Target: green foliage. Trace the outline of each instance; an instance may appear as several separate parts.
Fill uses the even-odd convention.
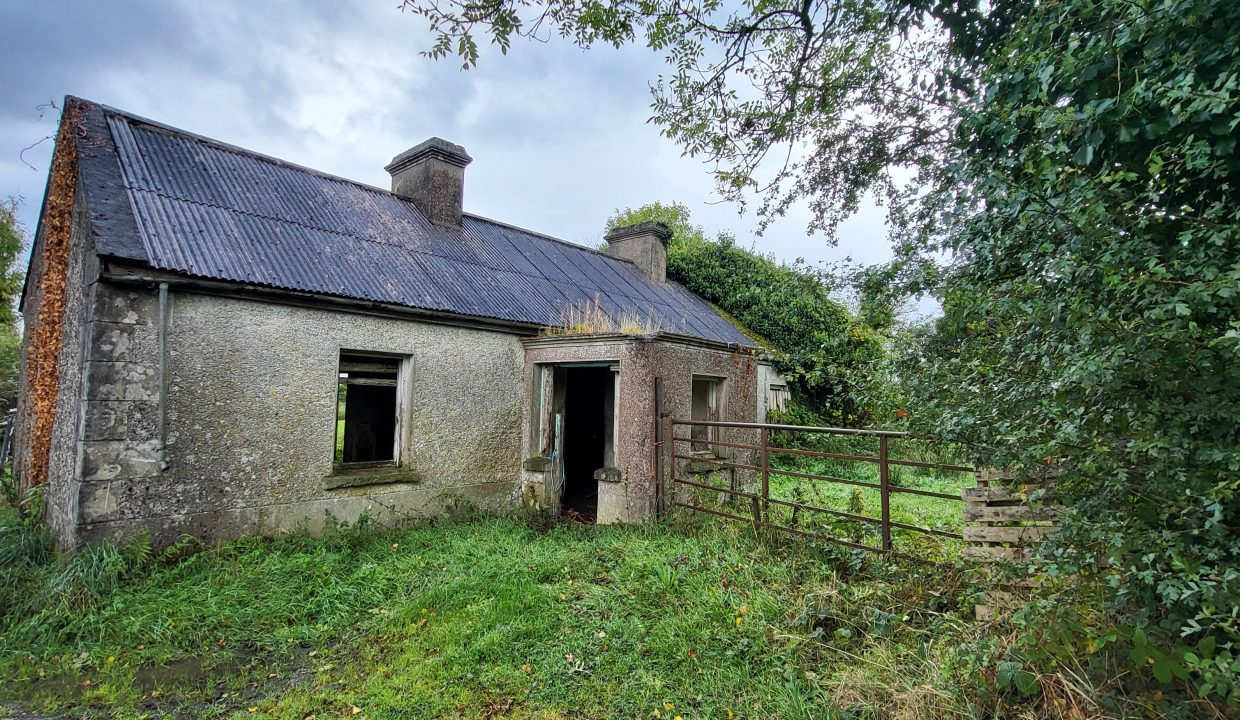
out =
[[[874,332],[829,297],[828,289],[814,272],[801,265],[790,266],[736,245],[734,239],[722,233],[716,240],[708,240],[701,228],[691,224],[689,210],[682,205],[653,204],[617,212],[606,223],[611,228],[652,220],[664,223],[674,231],[668,249],[668,276],[722,309],[773,350],[776,367],[787,378],[802,405],[814,409],[815,424],[853,425],[872,421],[875,413],[863,391],[869,368],[882,353],[881,342]]]
[[[21,341],[16,322],[16,303],[24,281],[24,272],[17,266],[24,247],[24,231],[16,217],[17,201],[11,200],[6,203],[0,203],[0,410],[12,407],[16,400],[18,376],[20,369],[20,351]]]
[[[1045,598],[1013,619],[1021,630],[1016,646],[980,654],[984,676],[1020,693],[1058,672],[1098,680],[1103,711],[1132,697],[1155,713],[1205,714],[1207,703],[1240,706],[1240,499],[1240,202],[1236,188],[1240,156],[1240,5],[1232,0],[1027,0],[765,3],[740,5],[606,2],[597,10],[555,0],[531,3],[502,1],[470,14],[454,3],[421,7],[439,32],[464,36],[482,29],[506,41],[547,27],[583,44],[640,40],[666,53],[673,71],[655,87],[654,120],[688,152],[714,161],[724,196],[743,201],[765,167],[775,171],[759,212],[769,218],[802,198],[814,213],[814,226],[828,229],[870,191],[886,200],[898,258],[888,273],[898,288],[935,293],[944,303],[945,316],[909,348],[895,375],[905,386],[913,430],[969,442],[980,461],[1052,477],[1053,493],[1069,507],[1062,532],[1038,562],[1051,579]],[[767,162],[781,149],[793,147],[791,163]],[[891,177],[914,177],[903,189]]]
[[[792,203],[807,199],[814,212],[813,226],[831,234],[837,221],[855,211],[867,193],[879,193],[896,216],[909,196],[894,180],[893,167],[916,173],[935,162],[940,145],[950,139],[949,101],[975,86],[969,75],[944,64],[952,44],[975,53],[981,44],[976,30],[991,23],[974,2],[849,0],[771,1],[726,5],[715,0],[687,5],[671,0],[606,0],[582,4],[568,0],[500,0],[482,5],[464,0],[403,0],[401,7],[424,19],[435,39],[427,55],[436,59],[456,54],[467,68],[479,62],[478,37],[486,37],[507,54],[515,38],[544,39],[558,35],[584,47],[639,42],[664,55],[669,70],[652,83],[654,122],[687,152],[712,164],[719,194],[744,205],[759,190],[759,215],[765,222],[784,213]],[[989,6],[1022,5],[1025,0],[1002,0]]]
[[[21,291],[25,275],[17,265],[25,246],[24,230],[17,218],[18,201],[10,199],[7,203],[0,203],[0,325],[10,326],[16,323],[16,301]]]
[[[51,715],[146,713],[181,717],[238,714],[299,720],[313,714],[379,717],[494,717],[498,711],[512,718],[599,717],[819,717],[826,711],[848,717],[1002,717],[1002,704],[979,707],[940,666],[953,644],[969,636],[967,593],[955,576],[913,567],[860,576],[850,569],[851,554],[799,545],[779,548],[713,520],[699,529],[676,523],[585,528],[561,525],[542,532],[512,521],[491,519],[465,523],[439,522],[371,534],[338,527],[323,541],[296,534],[276,541],[249,539],[198,552],[176,563],[104,546],[35,568],[30,601],[0,618],[0,700],[22,700],[28,711]],[[46,590],[63,575],[94,593],[88,605],[66,605]]]
[[[1080,662],[1092,673],[1121,675],[1131,692],[1157,686],[1240,706],[1240,498],[1240,195],[1240,154],[1240,4],[1226,0],[1135,2],[1067,0],[1035,9],[1014,23],[983,66],[985,91],[959,108],[959,139],[922,211],[937,224],[938,240],[909,247],[909,264],[944,251],[955,259],[932,284],[943,296],[946,315],[902,369],[921,412],[914,425],[968,441],[991,463],[1021,468],[1034,477],[1051,467],[1054,493],[1070,507],[1060,541],[1045,550],[1040,567],[1059,581],[1051,598],[1018,616],[1025,662],[1041,669]]]

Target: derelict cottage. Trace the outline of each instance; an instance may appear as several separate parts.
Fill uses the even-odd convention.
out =
[[[359,518],[407,518],[437,513],[453,497],[499,511],[531,504],[601,522],[642,522],[657,510],[656,445],[659,412],[682,418],[753,421],[763,415],[771,369],[756,359],[752,341],[702,299],[666,278],[666,227],[649,223],[610,232],[604,253],[466,213],[461,206],[468,153],[456,145],[434,138],[396,156],[386,168],[393,178],[390,192],[311,170],[71,97],[67,99],[21,304],[25,333],[14,464],[23,487],[43,486],[47,517],[61,547],[149,532],[157,545],[188,534],[210,541]],[[717,440],[729,429],[709,428]]]

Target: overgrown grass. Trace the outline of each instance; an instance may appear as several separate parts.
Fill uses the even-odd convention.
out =
[[[766,544],[743,529],[689,520],[636,527],[556,527],[540,531],[515,521],[495,519],[456,523],[442,522],[377,533],[338,531],[319,541],[298,535],[274,541],[252,539],[198,552],[178,561],[103,545],[68,560],[4,564],[4,582],[21,588],[22,602],[0,618],[0,698],[39,712],[90,714],[260,715],[301,719],[311,716],[514,718],[622,717],[663,718],[985,717],[996,707],[976,704],[972,679],[954,677],[945,656],[972,632],[970,596],[950,569],[884,569],[851,552],[799,544]],[[66,577],[89,592],[63,592]]]
[[[889,512],[893,522],[950,533],[960,533],[964,527],[963,506],[961,501],[900,492],[901,488],[935,492],[959,498],[961,490],[976,484],[971,474],[933,471],[927,469],[893,466],[891,470]],[[812,479],[773,473],[770,482],[771,498],[872,518],[881,518],[881,494],[878,489],[819,479]],[[824,513],[772,504],[772,519],[779,523],[879,547],[880,528],[878,524],[861,522]],[[777,467],[803,473],[873,484],[879,484],[879,470],[876,465],[827,459],[799,459],[772,463]],[[958,556],[964,545],[961,541],[894,527],[892,531],[893,548],[897,551],[937,560]]]
[[[879,464],[862,458],[878,458],[878,438],[782,432],[772,434],[771,447],[837,454],[848,458],[828,458],[772,451],[767,459],[771,468],[769,518],[774,524],[874,547],[881,547],[881,493],[876,487],[880,482]],[[893,522],[946,533],[960,534],[965,524],[961,490],[975,485],[974,473],[904,465],[889,463],[890,502],[888,511]],[[965,544],[956,539],[896,527],[892,529],[893,550],[927,560],[958,559]],[[889,459],[938,465],[964,466],[949,448],[901,438],[891,440]],[[692,493],[696,504],[748,517],[750,499],[704,489],[694,489]],[[699,475],[696,480],[725,490],[727,484],[722,473]],[[832,513],[845,513],[871,519],[873,523],[856,520]],[[934,497],[901,490],[912,490],[937,493],[950,497]],[[798,474],[818,475],[809,479]]]

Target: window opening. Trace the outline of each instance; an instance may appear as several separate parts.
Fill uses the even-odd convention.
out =
[[[692,376],[692,395],[691,420],[715,422],[720,421],[720,408],[722,404],[722,394],[723,378]],[[691,438],[700,442],[692,442],[692,451],[697,452],[711,452],[719,456],[721,448],[705,441],[719,441],[719,427],[694,425],[691,428]]]
[[[341,352],[338,379],[335,463],[343,465],[372,464],[393,464],[397,463],[398,385],[400,360],[396,358]]]
[[[768,412],[787,412],[790,399],[790,392],[786,384],[771,384],[768,391],[767,402]]]

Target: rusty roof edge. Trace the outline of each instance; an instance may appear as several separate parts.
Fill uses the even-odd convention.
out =
[[[720,341],[664,331],[660,331],[653,336],[653,340],[718,350],[737,351],[744,351],[751,352],[760,349],[756,346],[733,342]]]

